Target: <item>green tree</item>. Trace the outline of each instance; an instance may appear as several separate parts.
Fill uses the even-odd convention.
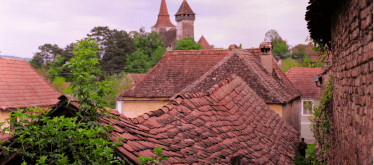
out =
[[[156,32],[146,33],[143,26],[143,28],[140,29],[139,32],[133,31],[134,43],[137,49],[140,49],[146,54],[151,58],[159,47],[164,47],[166,46],[162,43],[163,39],[163,35],[159,33]]]
[[[201,44],[196,44],[196,43],[192,37],[187,37],[189,38],[184,38],[176,42],[176,47],[172,50],[202,50],[203,48]]]
[[[294,59],[303,59],[304,57],[305,56],[309,54],[305,53],[305,46],[301,45],[299,45],[295,47],[296,49],[297,50],[292,52],[291,57]]]
[[[100,62],[100,66],[102,70],[111,74],[118,73],[120,73],[126,65],[125,60],[126,62],[126,58],[136,51],[136,47],[135,46],[132,37],[131,39],[127,33],[128,32],[115,30],[111,30],[107,37],[106,41],[103,42],[104,46],[104,54]]]
[[[287,55],[289,51],[289,47],[286,40],[283,40],[277,31],[273,29],[270,29],[265,35],[265,39],[263,40],[268,42],[271,41],[272,43],[273,50],[272,52],[274,56],[278,56],[282,59],[288,58],[287,57]]]
[[[108,102],[107,106],[115,110],[116,102],[115,98],[124,91],[128,89],[132,84],[132,80],[128,77],[126,73],[122,72],[122,73],[110,75],[111,74],[104,74],[104,79],[115,83],[112,85],[113,91],[114,89],[115,94],[109,93],[111,94],[107,94],[102,98]]]
[[[54,78],[54,82],[53,80],[52,85],[59,93],[64,94],[72,94],[72,92],[70,88],[69,87],[65,87],[65,79],[66,78],[57,76]]]
[[[131,32],[131,33],[134,38],[134,42],[136,47],[137,47],[137,51],[131,54],[126,60],[127,67],[124,67],[125,71],[133,73],[147,73],[147,71],[155,66],[165,53],[166,51],[164,44],[162,44],[163,36],[160,34],[156,32],[146,33],[142,27],[138,32],[135,31]]]
[[[284,64],[280,66],[280,69],[285,73],[290,69],[293,67],[300,67],[304,66],[298,61],[293,59],[287,58],[289,59],[286,59],[282,61],[283,63]]]
[[[107,118],[115,118],[110,112],[104,108],[106,101],[102,99],[104,95],[108,94],[112,91],[111,88],[112,83],[106,81],[96,82],[94,74],[102,72],[97,67],[98,63],[97,54],[97,45],[95,41],[89,39],[79,41],[75,46],[73,52],[76,57],[71,59],[69,64],[66,64],[71,70],[73,74],[70,75],[72,81],[71,86],[74,97],[78,97],[79,111],[75,113],[77,117],[66,118],[65,116],[51,118],[46,115],[52,110],[45,111],[39,108],[28,108],[24,110],[13,111],[7,121],[10,125],[14,125],[14,131],[7,127],[2,130],[3,134],[8,131],[15,136],[17,142],[21,145],[21,149],[9,147],[1,146],[0,147],[5,150],[5,154],[9,154],[9,152],[16,152],[20,154],[25,164],[59,164],[57,165],[70,164],[125,164],[122,160],[114,159],[113,152],[113,148],[122,144],[110,142],[106,134],[114,129],[112,126],[103,126],[97,122],[100,117]],[[0,125],[4,124],[3,121]]]

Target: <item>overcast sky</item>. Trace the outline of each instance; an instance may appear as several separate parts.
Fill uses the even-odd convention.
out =
[[[0,0],[0,47],[1,55],[10,55],[31,58],[38,50],[38,46],[42,45],[46,43],[55,44],[62,48],[71,43],[83,38],[96,26],[107,26],[111,29],[115,29],[128,31],[139,30],[143,25],[147,32],[151,31],[151,27],[156,23],[161,0],[41,0]],[[195,39],[196,41],[203,35],[212,46],[227,48],[231,44],[242,44],[244,48],[258,47],[263,40],[266,32],[271,29],[276,29],[282,38],[287,40],[289,45],[294,46],[301,43],[305,43],[305,39],[309,34],[305,17],[306,8],[309,0],[197,0],[187,0],[192,9],[196,13],[195,28]],[[183,0],[166,0],[168,9],[172,23],[176,25],[174,16],[181,4]]]

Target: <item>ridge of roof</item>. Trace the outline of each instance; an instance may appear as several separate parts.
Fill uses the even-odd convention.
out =
[[[191,14],[195,15],[195,13],[194,13],[189,5],[186,0],[183,0],[183,1],[179,9],[175,15],[186,14]]]
[[[58,102],[57,97],[61,94],[46,80],[26,61],[22,59],[0,58],[0,77],[8,75],[6,79],[0,80],[0,110],[10,111],[15,110],[18,108],[22,108],[38,106],[52,106]],[[26,86],[34,86],[30,88]],[[14,92],[15,89],[19,92]],[[27,77],[25,75],[27,71]],[[44,89],[43,92],[40,90]]]
[[[152,27],[176,27],[175,25],[171,23],[168,11],[167,9],[166,0],[161,0],[160,10],[158,16],[158,18],[156,24]]]
[[[100,119],[100,123],[105,124],[112,123],[115,128],[110,134],[114,136],[108,137],[113,141],[117,141],[117,137],[123,137],[122,144],[117,149],[124,154],[121,156],[135,163],[138,161],[137,156],[154,156],[152,153],[153,148],[157,146],[163,147],[165,156],[169,157],[169,160],[164,161],[165,164],[173,164],[180,163],[191,164],[195,163],[202,164],[228,164],[231,158],[237,156],[242,156],[241,161],[246,164],[264,164],[268,163],[277,164],[291,164],[294,158],[299,134],[292,126],[267,106],[265,102],[247,85],[241,77],[234,74],[224,80],[212,86],[209,90],[195,93],[187,93],[177,96],[177,99],[160,109],[146,113],[135,118],[128,118],[112,109],[112,113],[118,117],[119,121],[112,119]],[[260,153],[258,149],[262,149]]]
[[[191,92],[191,90],[197,89],[197,86],[201,86],[206,79],[208,79],[208,76],[212,76],[214,71],[216,71],[219,69],[223,68],[223,65],[227,63],[234,55],[236,55],[240,58],[233,61],[241,61],[248,69],[245,74],[237,71],[233,71],[236,72],[233,74],[241,74],[242,78],[246,78],[245,77],[250,75],[255,76],[246,82],[250,86],[257,86],[257,89],[254,89],[258,95],[261,95],[262,99],[263,99],[268,103],[284,103],[285,99],[277,94],[274,90],[267,85],[262,85],[266,83],[264,83],[264,79],[261,79],[258,72],[253,68],[252,64],[249,63],[239,51],[234,50],[234,51],[223,59],[197,80],[176,94],[170,99],[173,100],[178,94],[186,92]],[[223,76],[229,72],[225,70],[225,72],[219,76]],[[257,91],[260,87],[262,90]],[[220,81],[218,80],[210,80],[213,81]],[[269,95],[264,94],[269,92]],[[257,80],[261,82],[256,82]],[[238,65],[240,64],[235,64]],[[243,69],[245,68],[240,68]],[[247,72],[249,71],[250,73]],[[207,83],[206,81],[205,84]]]
[[[157,64],[153,68],[152,70],[148,71],[145,77],[136,84],[126,90],[116,97],[116,101],[121,100],[121,97],[146,97],[150,98],[159,97],[165,97],[169,98],[203,75],[207,71],[221,60],[232,51],[225,49],[220,49],[218,50],[177,50],[167,51]],[[183,77],[187,77],[187,79],[182,80]],[[139,90],[139,86],[143,88]],[[142,89],[147,88],[148,90]]]
[[[207,50],[212,49],[212,48],[203,35],[202,35],[198,42],[198,44],[201,44],[204,49]]]

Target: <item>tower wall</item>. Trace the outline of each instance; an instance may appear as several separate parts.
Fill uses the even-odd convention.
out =
[[[193,37],[194,39],[194,19],[190,19],[188,20],[179,20],[177,23],[177,32],[176,39],[177,41],[181,39],[189,37]]]

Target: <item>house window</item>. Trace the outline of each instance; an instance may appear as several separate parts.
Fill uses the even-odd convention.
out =
[[[313,113],[314,102],[311,100],[304,100],[303,103],[302,114],[305,116],[311,116]]]

